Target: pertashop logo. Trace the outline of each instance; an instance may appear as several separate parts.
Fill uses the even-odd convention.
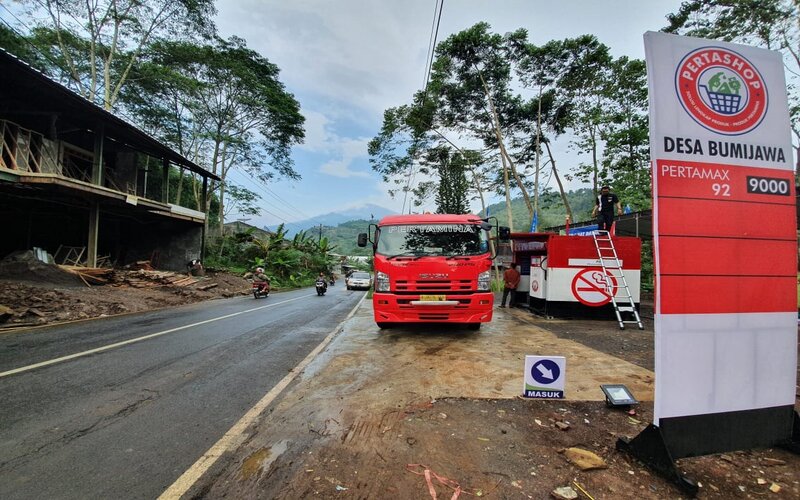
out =
[[[755,66],[743,56],[731,50],[718,47],[703,47],[688,53],[681,61],[677,67],[675,75],[675,87],[679,101],[685,110],[698,124],[711,131],[726,135],[739,135],[747,133],[757,127],[766,115],[768,99],[765,81]]]

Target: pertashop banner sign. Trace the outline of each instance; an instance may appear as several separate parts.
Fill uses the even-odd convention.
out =
[[[655,331],[656,383],[654,424],[660,425],[670,418],[697,415],[734,415],[755,410],[762,417],[773,409],[790,416],[795,400],[797,358],[796,287],[797,256],[794,167],[783,62],[779,52],[709,40],[649,32],[644,35],[650,95],[650,134],[654,200],[653,215],[656,290]]]

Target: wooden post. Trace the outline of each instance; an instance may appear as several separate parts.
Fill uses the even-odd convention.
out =
[[[88,230],[87,253],[87,267],[97,267],[97,249],[99,228],[100,206],[99,202],[93,202],[89,210],[89,214],[88,221],[89,225]]]
[[[104,126],[102,123],[98,123],[95,130],[94,139],[93,164],[92,171],[92,183],[96,185],[103,185],[103,166],[104,134]]]
[[[169,162],[165,157],[162,161],[162,172],[163,170],[162,179],[162,203],[169,203]]]
[[[208,226],[208,213],[204,212],[205,216],[202,230],[201,243],[200,259],[205,267],[206,242],[206,238]],[[203,176],[202,197],[202,207],[205,212],[207,206],[208,186],[208,177]]]

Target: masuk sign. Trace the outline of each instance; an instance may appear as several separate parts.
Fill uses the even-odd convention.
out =
[[[563,399],[566,375],[566,361],[564,356],[545,356],[527,355],[525,359],[524,384],[523,396],[527,398],[548,398]]]

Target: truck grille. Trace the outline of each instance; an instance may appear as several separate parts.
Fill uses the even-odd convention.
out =
[[[395,290],[400,293],[404,292],[421,293],[448,292],[465,292],[474,291],[475,283],[473,280],[407,280],[401,281],[399,280],[395,282]]]
[[[424,321],[445,321],[449,320],[449,314],[445,313],[419,313],[419,320]]]
[[[472,300],[471,298],[448,297],[448,300],[454,300],[458,302],[458,305],[449,306],[456,309],[463,309],[468,307]],[[412,300],[418,300],[416,299],[402,299],[398,298],[397,303],[400,308],[413,308],[417,307],[411,304]]]

